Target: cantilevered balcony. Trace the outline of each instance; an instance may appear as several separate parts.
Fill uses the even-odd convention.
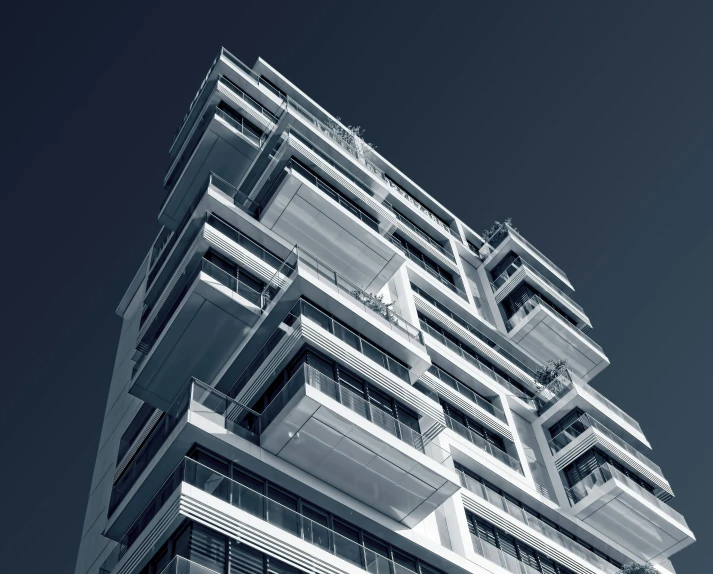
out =
[[[658,486],[661,490],[657,495],[663,499],[670,498],[673,492],[660,467],[639,451],[600,422],[590,415],[585,413],[560,432],[549,441],[550,450],[554,457],[557,469],[561,470],[585,451],[595,446],[605,451],[646,478],[650,482]]]
[[[240,542],[261,551],[269,550],[269,555],[301,569],[317,574],[352,574],[360,570],[373,574],[389,573],[416,574],[407,567],[396,563],[361,543],[345,536],[259,492],[252,489],[190,458],[183,458],[126,535],[100,568],[101,574],[117,574],[143,565],[151,556],[146,547],[159,547],[187,517],[215,527],[228,524],[240,534]],[[194,564],[178,556],[175,564],[170,562],[165,573],[209,574],[206,570],[197,569]]]
[[[537,360],[544,363],[554,358],[566,359],[572,371],[582,378],[589,379],[593,377],[608,365],[609,361],[601,347],[583,332],[582,328],[587,326],[584,322],[575,320],[563,314],[537,294],[530,293],[526,299],[518,302],[518,308],[506,318],[505,324],[507,335],[511,341],[518,344]]]
[[[265,144],[268,135],[276,126],[277,118],[263,106],[226,78],[220,76],[209,86],[210,93],[200,108],[180,146],[173,150],[172,161],[165,178],[164,185],[168,192],[159,214],[159,222],[171,229],[175,229],[194,200],[201,184],[210,172],[217,172],[230,181],[237,183]]]
[[[415,526],[459,489],[449,454],[417,432],[328,377],[304,364],[262,414],[262,447],[337,488],[409,526]]]
[[[525,540],[539,551],[554,558],[560,563],[581,574],[617,574],[620,569],[609,562],[532,514],[480,481],[476,481],[468,474],[460,471],[463,503],[466,509],[480,516],[496,516],[498,525],[507,532],[521,540]]]
[[[641,561],[661,561],[692,543],[695,539],[682,515],[634,481],[606,462],[594,470],[565,491],[570,502],[572,514],[610,539],[615,540],[640,557]]]
[[[539,417],[539,421],[544,427],[552,421],[556,421],[574,408],[578,408],[590,414],[595,418],[606,423],[607,427],[613,430],[616,435],[623,437],[640,450],[650,450],[650,446],[638,422],[592,387],[568,371],[561,375],[535,396]]]
[[[197,233],[191,244],[186,246],[184,258],[176,261],[173,274],[165,283],[163,290],[154,294],[144,312],[137,342],[136,365],[131,393],[163,410],[171,404],[180,388],[175,388],[175,381],[184,379],[187,372],[209,381],[258,320],[263,310],[279,291],[279,285],[272,285],[270,291],[261,293],[235,276],[203,258],[208,249],[225,254],[260,280],[269,281],[276,273],[275,267],[280,261],[221,220],[210,215]]]
[[[293,133],[285,133],[284,142],[272,161],[271,176],[256,197],[262,205],[260,221],[292,244],[297,244],[313,253],[343,275],[347,276],[362,288],[379,291],[405,259],[400,252],[396,251],[384,235],[394,228],[395,220],[383,206],[371,196],[368,187],[328,158],[315,147]]]
[[[565,309],[582,324],[581,330],[585,332],[591,325],[589,319],[580,305],[576,303],[566,291],[558,286],[521,257],[516,257],[500,275],[494,278],[490,284],[497,303],[501,302],[515,287],[524,281],[529,283]]]
[[[541,272],[567,288],[573,289],[565,273],[548,258],[521,235],[511,226],[507,224],[502,224],[479,250],[480,255],[487,270],[493,269],[508,252],[513,252],[525,259]]]
[[[451,417],[447,416],[446,419],[448,426],[454,433],[464,438],[470,443],[487,454],[500,463],[520,474],[524,474],[520,461],[506,452],[497,447],[462,424]]]

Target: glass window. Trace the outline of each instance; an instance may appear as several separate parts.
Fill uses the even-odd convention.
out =
[[[359,531],[352,527],[340,521],[335,519],[333,526],[337,536],[335,536],[335,553],[342,558],[353,563],[361,566],[363,562],[362,555],[362,548],[360,542]]]
[[[303,505],[302,512],[304,517],[303,521],[303,536],[305,540],[326,550],[331,551],[330,533],[328,528],[329,522],[329,516],[324,512],[308,505]]]
[[[300,531],[297,510],[297,499],[292,495],[270,484],[268,488],[268,499],[266,500],[268,519],[269,522],[298,535]]]

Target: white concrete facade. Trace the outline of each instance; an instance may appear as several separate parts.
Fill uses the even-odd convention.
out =
[[[622,564],[649,562],[662,572],[674,572],[669,557],[695,540],[683,517],[669,505],[674,490],[647,453],[651,449],[638,423],[593,388],[592,380],[610,361],[590,336],[591,321],[574,299],[574,289],[565,273],[508,224],[484,239],[263,60],[249,68],[223,49],[209,70],[173,141],[158,235],[116,311],[123,321],[75,572],[79,574],[125,574],[265,572],[281,568],[291,572],[403,574],[475,573],[615,574]],[[567,359],[567,367],[544,386],[539,371],[548,361]],[[248,567],[245,556],[263,556]]]

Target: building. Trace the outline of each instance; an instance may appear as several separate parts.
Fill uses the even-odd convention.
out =
[[[638,423],[589,385],[610,361],[588,334],[591,325],[565,273],[507,223],[478,235],[262,59],[251,69],[223,49],[210,68],[173,139],[158,234],[117,309],[123,322],[76,568],[76,574],[245,573],[384,574],[546,573],[615,574],[623,563],[651,561],[662,573],[675,572],[668,558],[695,540],[685,521],[668,503],[674,493],[660,468],[646,456],[651,448]],[[558,361],[547,374],[540,369],[551,361]]]

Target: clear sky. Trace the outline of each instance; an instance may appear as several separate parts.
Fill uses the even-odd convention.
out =
[[[26,2],[4,7],[0,23],[2,50],[2,242],[6,256],[2,283],[2,360],[5,378],[0,404],[2,567],[4,571],[73,573],[120,323],[113,311],[157,232],[157,217],[171,138],[221,44],[250,65],[261,55],[332,113],[366,129],[366,137],[388,159],[478,231],[509,215],[523,234],[568,273],[594,326],[592,337],[603,346],[613,363],[593,384],[640,422],[677,496],[671,504],[685,515],[699,542],[673,560],[680,574],[710,571],[713,392],[711,388],[711,232],[713,128],[713,2],[375,2],[187,2]]]

